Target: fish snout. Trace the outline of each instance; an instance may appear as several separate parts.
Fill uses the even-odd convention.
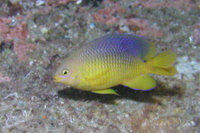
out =
[[[53,79],[54,82],[60,82],[60,78],[58,76],[54,76]]]

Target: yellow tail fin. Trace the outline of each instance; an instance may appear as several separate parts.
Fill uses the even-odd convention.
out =
[[[177,55],[174,50],[168,50],[156,56],[150,60],[146,63],[147,65],[147,69],[149,74],[150,73],[160,75],[173,76],[177,72],[175,67],[173,66],[176,60]]]

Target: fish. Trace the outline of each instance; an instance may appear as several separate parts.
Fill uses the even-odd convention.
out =
[[[156,45],[150,41],[146,38],[141,36],[132,34],[116,33],[112,33],[99,38],[92,41],[75,50],[75,51],[63,60],[57,70],[54,76],[53,75],[54,82],[62,83],[72,87],[73,88],[100,94],[112,94],[119,95],[116,91],[111,88],[115,86],[121,85],[137,90],[147,91],[152,89],[156,87],[156,81],[148,74],[153,74],[167,76],[173,76],[177,71],[174,65],[177,57],[175,50],[171,49],[167,50],[160,54],[156,55]]]

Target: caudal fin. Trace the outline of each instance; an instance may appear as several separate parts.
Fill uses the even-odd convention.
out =
[[[177,55],[174,50],[168,50],[156,56],[150,60],[146,63],[147,65],[147,69],[148,73],[150,73],[159,75],[174,76],[177,71],[175,67],[173,66],[176,60],[177,56]]]

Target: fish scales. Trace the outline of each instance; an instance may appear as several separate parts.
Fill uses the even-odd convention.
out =
[[[80,60],[80,64],[82,61],[84,68],[84,72],[88,74],[95,75],[99,73],[99,71],[104,71],[101,69],[111,70],[113,70],[106,73],[107,75],[111,75],[108,77],[115,77],[111,79],[108,79],[111,81],[106,83],[108,84],[112,84],[112,81],[113,80],[120,79],[118,78],[115,79],[116,75],[118,77],[124,78],[127,74],[128,73],[133,73],[130,75],[135,75],[136,71],[132,69],[133,67],[138,65],[138,63],[134,63],[137,58],[138,58],[136,52],[133,52],[137,49],[131,46],[133,45],[126,46],[126,41],[129,43],[130,41],[125,40],[123,39],[125,38],[114,37],[115,41],[110,41],[110,36],[105,37],[107,38],[96,40],[84,47],[83,48],[82,50],[75,54],[77,54],[82,56],[76,56],[76,57],[81,59],[76,60]],[[141,64],[142,63],[144,61],[140,60]],[[125,44],[121,43],[125,41]]]

